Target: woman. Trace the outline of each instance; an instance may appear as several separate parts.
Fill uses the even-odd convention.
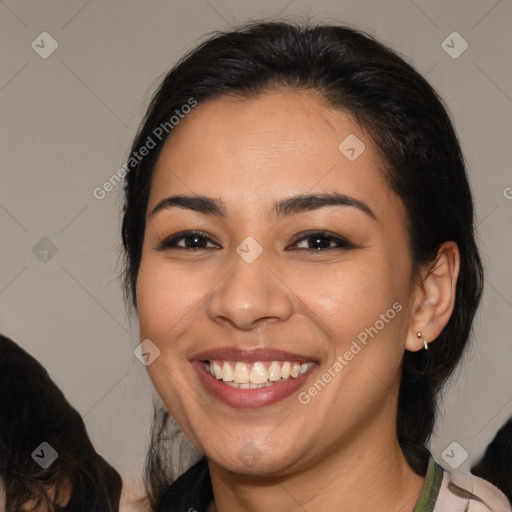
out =
[[[126,290],[137,310],[149,376],[169,413],[204,457],[171,485],[160,446],[168,414],[157,423],[148,468],[154,509],[161,511],[303,510],[370,511],[510,511],[503,494],[479,478],[463,479],[446,474],[423,447],[432,433],[438,392],[461,358],[481,294],[482,269],[474,238],[472,199],[457,137],[440,99],[423,78],[393,52],[362,33],[340,26],[312,26],[276,23],[256,23],[212,37],[181,60],[161,82],[134,142],[126,176],[123,240],[126,256]]]
[[[0,510],[7,512],[49,512],[58,511],[81,512],[114,512],[118,511],[122,483],[119,474],[94,450],[80,415],[69,403],[41,364],[9,338],[0,334]]]
[[[472,473],[483,478],[498,487],[505,495],[512,505],[512,418],[510,418],[499,430],[494,438],[487,447],[482,458],[471,470]]]

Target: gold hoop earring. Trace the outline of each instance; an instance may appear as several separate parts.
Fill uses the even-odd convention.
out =
[[[421,332],[418,332],[417,335],[418,338],[422,338],[423,339],[424,347],[425,350],[428,350],[428,343],[426,339],[423,336]]]

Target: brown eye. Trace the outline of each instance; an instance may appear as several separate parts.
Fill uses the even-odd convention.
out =
[[[297,246],[299,243],[303,245],[306,241],[306,246],[296,248],[291,250],[303,250],[309,253],[315,253],[324,252],[325,250],[342,249],[352,249],[357,247],[345,238],[326,231],[317,231],[315,232],[310,232],[305,236],[303,236],[294,242],[293,246]]]
[[[212,248],[212,246],[207,246],[210,242],[216,249],[221,247],[212,241],[212,239],[202,232],[196,231],[185,231],[170,236],[163,240],[158,244],[157,249],[162,251],[170,249],[178,249],[193,250],[208,249]]]

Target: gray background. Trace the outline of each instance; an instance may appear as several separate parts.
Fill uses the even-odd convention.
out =
[[[121,185],[98,201],[92,193],[124,164],[133,137],[157,82],[173,63],[208,32],[253,19],[268,17],[307,17],[320,22],[344,22],[369,32],[402,54],[429,80],[447,102],[462,143],[476,200],[479,242],[487,272],[484,299],[475,323],[474,342],[448,391],[443,404],[444,418],[439,421],[431,448],[439,463],[449,467],[441,452],[455,440],[470,455],[460,468],[465,469],[480,457],[486,445],[512,412],[511,340],[512,280],[509,268],[512,245],[512,175],[511,171],[512,67],[512,4],[510,0],[435,1],[419,0],[317,0],[267,1],[201,0],[181,1],[91,0],[41,1],[7,0],[0,3],[0,30],[2,41],[0,92],[2,173],[0,187],[0,224],[2,236],[0,272],[0,331],[16,340],[45,365],[56,382],[83,416],[96,449],[128,478],[138,479],[147,446],[153,391],[143,365],[132,355],[139,338],[136,318],[126,316],[119,285]],[[440,45],[455,30],[470,45],[463,54],[453,59]],[[38,37],[45,30],[58,42],[58,49],[44,60],[31,46],[32,41],[42,53],[51,49],[49,36]],[[446,40],[454,52],[462,48],[460,40]],[[463,452],[456,446],[455,457],[463,459]]]

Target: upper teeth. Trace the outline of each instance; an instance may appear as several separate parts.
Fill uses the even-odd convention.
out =
[[[273,361],[270,363],[259,362],[250,363],[230,361],[208,361],[208,369],[211,375],[217,379],[226,382],[233,382],[239,384],[254,384],[261,385],[291,378],[296,378],[301,374],[306,373],[314,364],[313,362],[303,363],[284,361]]]

